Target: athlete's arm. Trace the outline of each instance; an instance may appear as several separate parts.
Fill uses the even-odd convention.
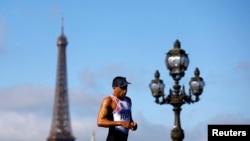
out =
[[[137,124],[134,120],[133,122],[132,111],[132,110],[131,108],[130,115],[131,119],[130,124],[130,129],[134,131],[137,130]],[[128,97],[127,97],[131,105],[132,107],[132,100]]]

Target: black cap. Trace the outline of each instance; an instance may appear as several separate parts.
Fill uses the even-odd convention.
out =
[[[113,79],[112,87],[123,87],[129,84],[132,84],[129,82],[127,82],[126,77],[118,76]]]

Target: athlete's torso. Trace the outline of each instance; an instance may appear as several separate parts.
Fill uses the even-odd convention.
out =
[[[111,94],[112,101],[116,103],[116,108],[115,108],[110,116],[110,120],[117,121],[131,121],[131,103],[129,99],[130,98],[125,97],[124,100],[121,100],[112,95]],[[112,132],[110,133],[117,131],[121,132],[125,134],[128,134],[129,129],[125,128],[121,126],[113,126],[115,127],[110,127],[109,132]]]

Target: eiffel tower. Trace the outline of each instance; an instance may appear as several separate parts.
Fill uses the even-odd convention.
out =
[[[55,95],[54,104],[53,115],[50,133],[49,138],[48,136],[47,141],[74,141],[75,139],[72,134],[69,111],[69,101],[68,97],[67,80],[67,75],[66,54],[66,47],[68,43],[65,35],[63,29],[64,29],[63,22],[63,18],[62,21],[62,29],[61,34],[58,38],[57,42],[58,50],[57,71],[56,82]]]

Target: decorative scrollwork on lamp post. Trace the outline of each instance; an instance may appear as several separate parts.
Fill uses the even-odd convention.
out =
[[[179,82],[184,75],[185,75],[185,71],[188,67],[189,63],[189,59],[187,53],[186,55],[185,51],[180,48],[180,44],[179,40],[176,40],[174,44],[174,48],[167,53],[166,55],[165,62],[166,66],[169,71],[169,75],[172,76],[172,77],[175,82],[172,89],[170,87],[169,94],[165,96],[164,90],[165,86],[164,82],[160,78],[160,74],[158,70],[156,70],[155,75],[155,79],[151,80],[151,82],[149,85],[153,97],[155,97],[155,102],[160,105],[165,104],[171,104],[173,107],[173,109],[175,117],[174,123],[174,127],[171,132],[171,137],[173,141],[182,141],[184,138],[184,132],[181,127],[180,116],[181,106],[186,103],[191,104],[189,103],[194,103],[199,101],[199,96],[202,94],[205,83],[203,80],[203,78],[199,76],[200,72],[198,68],[195,69],[194,74],[195,76],[190,79],[189,86],[190,86],[188,95],[186,94],[184,85],[181,89]],[[192,97],[195,96],[195,98]]]

